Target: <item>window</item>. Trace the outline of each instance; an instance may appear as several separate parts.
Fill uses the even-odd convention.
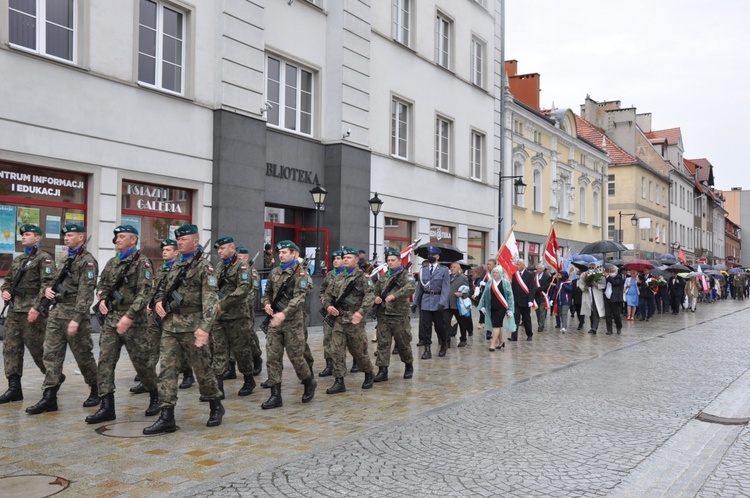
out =
[[[536,169],[533,173],[533,210],[538,212],[542,212],[542,172]]]
[[[608,177],[608,195],[612,196],[615,195],[616,190],[615,189],[615,175],[613,174],[609,174]]]
[[[484,76],[484,62],[485,44],[478,40],[477,38],[473,37],[471,41],[471,80],[474,85],[481,87],[483,87],[484,83],[483,74]]]
[[[607,219],[608,239],[618,241],[615,236],[615,217],[610,215]]]
[[[450,51],[452,40],[452,22],[444,16],[438,13],[437,18],[436,41],[436,60],[437,64],[446,68],[450,68]]]
[[[435,165],[438,170],[449,171],[450,165],[450,155],[451,127],[452,123],[448,120],[442,117],[438,116],[436,120],[436,140],[435,144],[436,156]]]
[[[644,199],[646,199],[646,181],[645,177],[640,178],[642,179],[641,183],[642,197]]]
[[[410,115],[410,106],[406,103],[397,99],[392,99],[391,122],[391,154],[397,157],[405,159],[408,159],[408,134]]]
[[[662,205],[666,206],[667,202],[667,198],[666,187],[662,187]]]
[[[475,131],[471,131],[471,178],[480,181],[483,179],[483,171],[484,139],[484,135]]]
[[[514,206],[523,207],[524,205],[524,195],[517,192],[515,188],[512,188],[513,194],[513,202]],[[519,162],[515,162],[513,169],[513,176],[523,176],[523,164]],[[502,188],[502,181],[499,187]]]
[[[412,235],[412,222],[407,220],[385,217],[384,234],[384,245],[387,247],[391,247],[401,251],[411,244],[413,240]]]
[[[653,202],[654,200],[654,189],[653,182],[649,180],[648,185],[649,201]]]
[[[177,93],[183,93],[185,15],[181,12],[160,2],[149,0],[140,0],[139,19],[138,52],[138,81],[142,83]]]
[[[266,99],[272,105],[267,114],[267,122],[272,125],[307,135],[312,135],[313,83],[313,73],[298,66],[274,57],[268,56]]]
[[[486,248],[485,244],[487,233],[481,231],[469,229],[468,232],[468,238],[467,261],[470,264],[483,264],[486,260],[485,250]]]
[[[37,53],[68,61],[75,62],[75,25],[76,9],[74,0],[9,0],[9,41],[11,45],[24,48]]]
[[[411,0],[393,0],[393,33],[392,33],[394,40],[404,45],[409,46],[410,42]]]
[[[600,196],[598,190],[593,190],[593,216],[592,223],[596,226],[601,226],[600,209]]]
[[[579,192],[579,214],[580,216],[579,221],[582,223],[586,223],[586,196],[585,191],[586,193],[585,187],[580,187]]]

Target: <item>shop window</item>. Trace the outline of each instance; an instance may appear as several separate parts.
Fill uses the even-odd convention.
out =
[[[471,265],[483,265],[487,258],[486,251],[486,233],[484,232],[468,229],[468,240],[467,263]]]
[[[431,225],[430,230],[430,243],[444,243],[454,245],[454,227],[437,225]]]
[[[385,247],[391,247],[401,251],[412,243],[413,239],[412,234],[412,222],[407,220],[385,217],[384,236],[384,243]]]

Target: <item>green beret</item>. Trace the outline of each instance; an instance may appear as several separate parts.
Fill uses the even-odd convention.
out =
[[[177,246],[177,242],[175,240],[167,238],[160,242],[162,243],[160,244],[162,249],[165,247],[169,246],[173,246],[175,247]]]
[[[343,257],[343,251],[339,250],[336,250],[332,252],[332,259],[334,259],[337,257]]]
[[[175,237],[178,239],[183,236],[193,234],[198,234],[198,227],[195,225],[189,224],[185,224],[175,229]]]
[[[40,235],[44,234],[43,233],[42,229],[38,226],[33,224],[30,224],[26,223],[28,224],[23,224],[19,229],[19,235],[23,235],[23,233],[30,232],[36,233]]]
[[[345,255],[353,255],[358,256],[359,252],[358,250],[350,247],[343,247],[342,250],[342,254]]]
[[[278,252],[282,249],[286,248],[295,251],[299,252],[299,248],[293,241],[289,240],[284,240],[277,243],[276,244],[276,252]]]
[[[249,254],[249,249],[244,246],[240,246],[237,248],[237,252],[240,254]]]
[[[85,227],[81,225],[72,223],[67,223],[62,227],[61,232],[63,235],[70,232],[71,233],[85,233],[86,231]]]
[[[232,236],[223,236],[225,237],[220,237],[214,244],[214,248],[218,248],[223,245],[234,242],[234,240]]]
[[[385,253],[385,257],[392,256],[396,256],[400,258],[401,256],[401,252],[396,249],[390,247],[386,249]]]
[[[137,237],[139,234],[137,229],[131,225],[120,225],[113,230],[114,235],[113,242],[115,244],[117,236],[119,233],[129,233],[133,234]]]

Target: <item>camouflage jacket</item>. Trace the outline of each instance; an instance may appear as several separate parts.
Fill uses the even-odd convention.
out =
[[[336,268],[332,268],[326,275],[321,285],[320,290],[320,298],[322,303],[326,302],[325,301],[325,294],[327,290],[337,275]]]
[[[351,323],[351,319],[352,315],[358,312],[364,317],[369,309],[373,304],[375,296],[372,291],[372,281],[364,275],[363,271],[358,267],[350,274],[345,271],[338,274],[326,290],[324,304],[326,308],[332,305],[341,296],[351,280],[357,279],[357,282],[352,290],[346,298],[344,303],[341,308],[342,314],[338,319],[341,323]]]
[[[71,266],[68,276],[63,280],[62,284],[65,290],[64,295],[58,293],[56,301],[61,304],[74,304],[71,320],[81,323],[85,320],[90,320],[90,309],[94,301],[97,282],[98,270],[98,263],[91,253],[85,251],[76,257]],[[57,270],[62,271],[62,268]]]
[[[217,316],[218,292],[216,274],[209,261],[203,258],[193,264],[192,257],[183,262],[180,255],[170,270],[166,272],[165,281],[154,297],[157,302],[162,300],[180,274],[183,267],[190,266],[185,276],[184,283],[180,284],[176,291],[182,296],[182,302],[172,300],[172,312],[167,315],[163,322],[163,330],[175,333],[192,332],[200,328],[207,332],[211,330]]]
[[[396,279],[395,287],[388,293],[396,298],[392,302],[383,302],[382,314],[391,316],[396,315],[400,316],[409,314],[409,298],[414,292],[416,288],[416,282],[412,274],[404,268],[395,274],[391,275],[387,272],[379,277],[378,281],[374,285],[374,293],[375,297],[382,295],[392,280]]]
[[[253,315],[255,310],[256,300],[260,286],[260,282],[259,275],[254,266],[251,266],[251,289],[247,297],[247,301],[249,309],[251,316]]]
[[[305,268],[298,264],[290,267],[284,270],[279,266],[274,267],[268,277],[262,302],[263,308],[267,304],[272,304],[277,294],[281,289],[287,279],[291,277],[293,281],[291,296],[286,297],[281,299],[281,309],[284,313],[286,322],[295,319],[303,319],[305,310],[304,309],[305,299],[312,286],[310,278]]]
[[[13,296],[12,301],[14,306],[13,311],[26,313],[33,307],[38,310],[46,288],[50,287],[54,281],[56,268],[54,260],[47,252],[37,249],[33,256],[20,255],[14,259],[2,285],[0,291],[11,291],[12,282],[19,271],[26,265],[26,272],[18,284],[16,291],[24,295]]]
[[[252,286],[252,280],[247,263],[240,259],[235,254],[228,265],[220,261],[215,271],[218,276],[217,283],[219,287],[219,291],[221,311],[217,317],[221,320],[226,320],[242,318],[247,318],[249,314],[247,297],[251,290]]]
[[[117,255],[108,261],[101,273],[97,291],[98,299],[104,299],[112,289],[123,270],[130,265],[125,276],[127,280],[117,289],[122,296],[122,303],[110,303],[115,306],[109,310],[107,318],[117,321],[123,314],[136,323],[143,323],[146,318],[146,308],[152,294],[154,277],[153,270],[150,260],[139,251],[135,251],[122,260]]]

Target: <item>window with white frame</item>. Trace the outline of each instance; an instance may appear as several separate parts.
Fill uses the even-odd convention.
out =
[[[483,178],[484,150],[484,145],[485,135],[473,130],[471,133],[471,179],[481,181]]]
[[[437,64],[446,68],[450,68],[450,63],[452,36],[452,21],[442,14],[437,14],[436,41],[436,60]]]
[[[586,191],[585,187],[579,187],[579,221],[582,223],[586,223]]]
[[[517,191],[517,189],[513,188],[513,203],[515,206],[522,207],[524,206],[524,194]],[[515,162],[513,168],[513,176],[519,176],[523,177],[523,164],[520,162]],[[500,188],[502,188],[502,180],[501,182]]]
[[[184,92],[185,20],[185,13],[174,8],[170,5],[159,1],[147,0],[140,0],[139,13],[138,58],[138,81],[145,84],[180,94]]]
[[[607,219],[607,225],[608,239],[613,240],[620,242],[619,240],[616,240],[615,233],[616,228],[615,227],[615,217],[610,215]]]
[[[286,61],[278,57],[269,56],[267,60],[266,99],[272,106],[267,112],[267,120],[268,124],[306,135],[312,135],[313,117],[313,72],[301,67],[297,64]]]
[[[12,46],[29,50],[41,54],[68,61],[75,62],[76,10],[76,0],[9,0],[9,42]]]
[[[472,37],[471,44],[471,80],[474,85],[481,87],[484,85],[484,62],[485,44],[475,37]]]
[[[654,200],[654,186],[652,181],[649,181],[648,183],[649,201],[653,202]]]
[[[402,159],[408,159],[409,132],[411,110],[410,105],[403,101],[393,98],[391,108],[391,154]]]
[[[608,177],[608,195],[612,196],[615,195],[616,190],[615,179],[615,175],[613,174],[609,174]]]
[[[409,47],[410,43],[411,4],[412,0],[393,0],[393,11],[392,15],[393,21],[393,30],[392,37],[398,42]]]
[[[542,197],[543,193],[542,188],[542,175],[541,171],[535,169],[533,173],[533,210],[538,212],[542,212]]]
[[[646,181],[645,177],[640,178],[642,179],[641,183],[642,197],[644,199],[646,199]]]
[[[600,206],[600,196],[599,191],[595,189],[593,192],[592,207],[593,205],[592,219],[592,223],[596,226],[601,226],[601,221],[600,217],[601,213]]]
[[[437,169],[444,171],[449,171],[450,167],[451,141],[451,129],[452,125],[451,121],[443,117],[439,116],[436,119],[435,160],[435,165]]]

